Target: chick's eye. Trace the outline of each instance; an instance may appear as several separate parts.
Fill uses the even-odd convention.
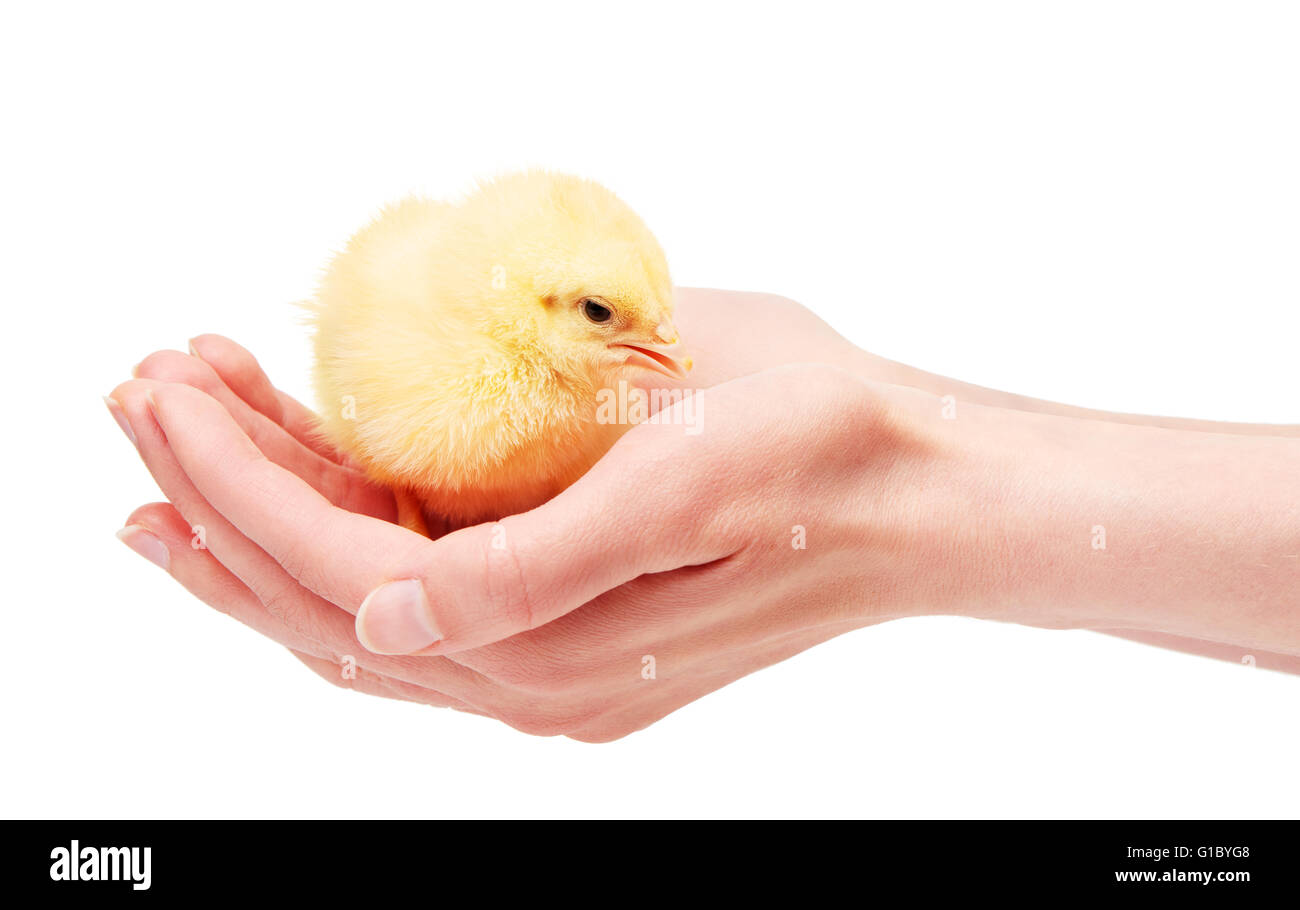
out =
[[[593,323],[605,323],[609,321],[612,316],[612,310],[603,304],[593,299],[587,298],[583,303],[583,311],[585,316]]]

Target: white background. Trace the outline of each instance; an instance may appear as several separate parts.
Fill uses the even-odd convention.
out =
[[[905,621],[852,634],[746,679],[612,746],[527,737],[492,721],[359,696],[327,686],[278,647],[208,609],[113,538],[126,514],[159,493],[99,401],[145,354],[211,330],[251,347],[282,387],[309,400],[306,335],[290,302],[307,296],[327,255],[384,202],[413,190],[451,194],[479,175],[539,164],[599,178],[639,209],[667,249],[677,283],[775,291],[799,299],[870,351],[972,382],[1099,408],[1252,421],[1300,422],[1296,350],[1300,335],[1300,17],[1294,5],[1255,3],[958,3],[576,6],[548,4],[332,5],[7,5],[0,17],[0,231],[6,496],[0,814],[7,816],[1294,816],[1299,813],[1300,679],[1108,639],[948,619]]]

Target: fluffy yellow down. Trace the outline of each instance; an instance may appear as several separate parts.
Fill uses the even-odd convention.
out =
[[[605,350],[579,322],[558,311],[568,300],[592,293],[615,302],[625,323],[651,326],[672,316],[672,288],[663,251],[638,216],[609,191],[592,181],[542,172],[530,172],[490,180],[457,204],[410,198],[386,208],[333,259],[309,308],[313,325],[321,435],[380,482],[413,492],[428,513],[458,524],[490,520],[540,505],[582,475],[628,427],[596,422],[596,391],[614,379],[599,359]]]

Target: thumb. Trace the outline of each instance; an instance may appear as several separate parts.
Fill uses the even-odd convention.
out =
[[[714,486],[692,482],[709,459],[698,451],[700,437],[684,435],[679,427],[641,425],[631,431],[585,476],[546,504],[528,512],[454,532],[415,550],[405,566],[369,593],[356,614],[356,633],[363,646],[377,654],[442,654],[486,645],[553,621],[638,576],[711,561],[731,552],[722,536],[701,534],[710,513],[706,503],[693,500],[694,492]]]

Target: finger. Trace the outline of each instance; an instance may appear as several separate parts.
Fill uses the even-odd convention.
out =
[[[794,577],[790,580],[774,578],[760,590],[751,590],[754,564],[741,553],[727,559],[664,573],[642,576],[541,627],[455,656],[458,662],[511,689],[562,699],[597,693],[608,696],[640,689],[646,656],[651,657],[665,675],[691,674],[708,670],[724,658],[813,627],[837,625],[840,632],[889,619],[882,615],[867,621],[857,616],[840,621],[829,618],[824,605],[843,595],[843,579]]]
[[[151,503],[135,510],[118,536],[132,549],[159,565],[201,601],[287,648],[300,659],[334,684],[384,696],[439,706],[467,708],[463,703],[433,690],[398,680],[388,680],[360,666],[349,656],[333,658],[316,642],[307,639],[270,613],[252,591],[216,560],[206,548],[198,546],[188,523],[170,503]]]
[[[358,635],[373,652],[389,654],[449,652],[479,646],[549,622],[638,575],[706,562],[728,555],[737,535],[712,526],[689,496],[699,463],[708,458],[697,436],[682,435],[680,425],[640,425],[573,486],[542,507],[492,525],[479,525],[431,541],[386,523],[335,508],[300,478],[267,460],[216,401],[192,388],[167,384],[152,391],[154,412],[182,468],[209,502],[304,585],[329,601],[358,612]]]
[[[481,716],[490,716],[458,700],[432,690],[377,675],[359,667],[341,665],[309,653],[290,650],[292,654],[320,677],[333,685],[370,695],[456,710]]]
[[[453,707],[473,713],[482,713],[455,699],[433,690],[398,680],[389,680],[357,665],[354,659],[342,664],[322,654],[317,643],[307,640],[269,613],[249,588],[217,561],[207,549],[196,546],[191,528],[171,503],[151,503],[135,510],[118,536],[131,548],[161,567],[203,602],[265,636],[285,646],[304,663],[333,684],[375,695],[443,707]]]
[[[135,436],[142,458],[163,491],[190,527],[200,532],[213,557],[251,591],[271,615],[328,657],[354,655],[374,672],[441,692],[491,714],[493,702],[499,698],[501,687],[477,673],[445,658],[422,658],[378,656],[362,648],[356,637],[352,617],[299,585],[273,558],[237,530],[202,496],[182,470],[146,403],[146,394],[162,386],[150,380],[132,380],[117,387],[112,393]],[[377,525],[407,533],[389,524],[371,519]]]
[[[363,677],[358,673],[354,676],[345,676],[343,667],[331,661],[291,649],[291,653],[318,676],[336,687],[353,690],[366,694],[385,698],[418,703],[419,699],[413,698],[389,688],[369,677]],[[449,705],[437,705],[444,708]]]
[[[253,592],[215,559],[205,547],[197,546],[191,527],[171,503],[151,503],[135,510],[118,536],[132,549],[159,565],[201,601],[287,648],[302,661],[333,684],[372,694],[438,706],[473,710],[463,703],[436,691],[399,680],[389,680],[358,665],[355,658],[345,655],[338,659],[328,656],[318,643],[307,639],[268,612]]]
[[[292,436],[279,424],[263,413],[253,408],[228,387],[212,366],[201,359],[173,351],[159,351],[145,358],[134,370],[138,378],[185,384],[201,390],[222,404],[244,432],[270,460],[301,477],[332,502],[343,508],[393,521],[396,517],[396,507],[390,491],[372,483],[360,472],[327,459]]]
[[[276,390],[254,356],[240,345],[219,335],[203,334],[189,340],[188,347],[193,355],[209,364],[233,392],[250,405],[278,424],[282,424],[284,419],[283,408]]]
[[[742,611],[730,608],[735,592],[753,572],[753,566],[739,556],[711,563],[641,576],[540,627],[478,648],[456,653],[457,661],[504,685],[522,691],[556,696],[580,691],[614,693],[640,687],[643,656],[649,654],[673,668],[689,667],[697,661],[709,662],[720,653],[739,650],[788,626],[788,621],[772,616],[772,604],[791,611],[798,609],[793,594],[778,583],[748,598]]]
[[[212,506],[194,486],[177,461],[161,429],[153,418],[147,403],[148,396],[164,384],[149,380],[132,380],[117,387],[113,393],[136,437],[141,456],[160,488],[218,562],[245,584],[269,611],[306,640],[323,643],[324,630],[313,625],[321,618],[306,608],[306,601],[314,595],[304,591],[299,596],[294,582],[272,558],[246,537]]]
[[[270,614],[254,592],[215,558],[182,515],[169,503],[151,503],[133,511],[118,536],[132,549],[159,565],[193,594],[209,606],[288,648],[319,653],[319,645]]]
[[[167,383],[150,386],[144,403],[157,422],[178,468],[194,485],[197,493],[239,532],[269,555],[292,577],[324,599],[354,611],[370,587],[375,565],[381,567],[393,560],[393,554],[428,541],[393,524],[337,508],[299,476],[268,460],[220,404],[207,395],[187,385]]]
[[[330,460],[340,461],[339,453],[317,433],[317,415],[292,397],[275,388],[254,356],[239,344],[220,335],[204,334],[191,339],[190,348],[192,353],[210,365],[226,386],[252,407],[280,425],[297,440]]]

